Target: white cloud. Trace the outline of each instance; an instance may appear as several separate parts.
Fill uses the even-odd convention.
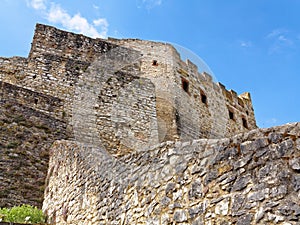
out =
[[[102,36],[106,36],[108,31],[108,27],[109,25],[106,19],[104,18],[100,18],[98,19],[93,21],[94,25],[98,27],[100,26],[102,31],[100,34]]]
[[[239,41],[240,46],[244,48],[247,48],[252,47],[252,42],[250,41]]]
[[[293,45],[293,41],[285,36],[284,35],[280,35],[279,37],[278,35],[278,41],[279,41],[289,46]]]
[[[95,10],[99,10],[99,6],[97,5],[93,5],[93,7]]]
[[[279,28],[277,29],[272,30],[269,34],[268,33],[266,37],[268,38],[272,38],[276,37],[274,38],[278,37],[278,36],[288,32],[286,29]]]
[[[27,0],[27,5],[35,9],[36,10],[45,10],[46,8],[46,0]]]
[[[290,36],[289,31],[285,29],[276,29],[267,34],[266,38],[271,41],[271,45],[269,49],[269,53],[276,53],[281,52],[284,48],[291,47],[294,45],[294,41],[293,40]]]
[[[151,9],[157,6],[160,6],[162,4],[162,0],[137,0],[137,5],[138,3],[137,7],[140,8],[144,8]]]
[[[278,42],[284,43],[290,45],[294,44],[293,43],[293,41],[289,38],[287,36],[289,32],[288,30],[284,29],[275,29],[266,36],[269,39],[274,40]]]
[[[104,38],[107,36],[108,26],[108,21],[104,18],[100,18],[93,21],[93,23],[89,23],[89,21],[78,13],[74,15],[70,15],[67,11],[57,4],[52,2],[50,8],[46,6],[47,0],[30,0],[29,5],[32,8],[41,12],[46,20],[51,23],[54,24],[62,25],[63,28],[67,30],[79,33],[95,38]]]
[[[103,18],[99,18],[99,19],[93,21],[94,25],[97,26],[108,26],[108,24],[107,20]]]

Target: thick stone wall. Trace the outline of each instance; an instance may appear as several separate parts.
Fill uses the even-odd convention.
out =
[[[53,27],[40,24],[37,23],[31,49],[28,58],[12,57],[14,58],[0,58],[0,80],[18,86],[37,92],[57,97],[63,100],[64,104],[64,111],[68,118],[72,116],[72,105],[74,90],[80,76],[84,74],[93,61],[102,54],[110,50],[115,46],[100,39],[94,39],[80,35],[60,30]]]
[[[258,129],[229,138],[219,139],[202,139],[189,142],[168,142],[160,144],[145,152],[136,152],[117,159],[113,157],[103,149],[74,142],[66,141],[56,141],[52,147],[43,209],[54,224],[199,224],[236,224],[240,225],[257,224],[299,224],[300,208],[299,198],[300,184],[300,123],[267,129]]]
[[[65,139],[69,136],[67,133],[66,123],[61,112],[61,100],[53,97],[31,91],[2,82],[0,82],[0,184],[0,207],[8,207],[23,204],[29,204],[41,207],[42,203],[46,176],[48,168],[49,154],[49,149],[55,139]]]
[[[44,178],[47,169],[48,149],[54,140],[72,138],[87,145],[97,146],[111,154],[108,158],[131,156],[136,152],[141,152],[139,157],[147,156],[146,150],[159,143],[177,140],[184,141],[202,138],[214,138],[227,137],[256,128],[254,113],[249,93],[239,96],[233,91],[227,91],[223,85],[214,83],[209,74],[199,74],[197,67],[190,61],[183,62],[178,53],[170,44],[132,39],[115,40],[94,39],[64,31],[45,25],[37,24],[30,52],[28,58],[17,57],[7,58],[0,58],[0,78],[1,126],[0,137],[1,157],[0,172],[6,175],[0,178],[4,185],[0,187],[0,201],[4,204],[11,197],[11,204],[27,203],[41,205]],[[99,159],[94,155],[96,165],[101,159],[101,153]],[[22,156],[26,157],[24,161],[20,160]],[[131,164],[129,168],[136,169]],[[11,181],[7,177],[12,176]],[[32,192],[26,193],[32,188]]]
[[[0,98],[3,100],[13,100],[20,104],[21,104],[28,107],[46,114],[59,120],[63,120],[66,119],[64,113],[63,101],[59,98],[33,91],[4,82],[0,81]]]
[[[141,76],[146,77],[154,83],[156,92],[157,104],[157,116],[160,141],[175,140],[191,140],[201,138],[216,138],[229,137],[235,134],[257,128],[254,115],[250,94],[246,93],[239,96],[233,91],[226,90],[225,86],[219,83],[214,83],[211,76],[206,73],[199,73],[197,66],[190,61],[183,62],[179,54],[172,45],[165,43],[138,40],[136,39],[123,39],[119,40],[110,38],[108,41],[115,44],[123,46],[130,49],[134,49],[141,53]],[[186,91],[183,87],[185,81],[187,85]]]
[[[250,95],[239,96],[233,91],[227,91],[223,85],[214,83],[209,74],[200,74],[196,65],[189,61],[183,62],[175,48],[171,44],[133,39],[94,39],[80,35],[60,30],[50,26],[37,24],[30,52],[28,58],[15,57],[11,58],[0,58],[0,81],[28,89],[45,95],[49,95],[61,99],[62,103],[61,112],[67,120],[68,126],[72,127],[74,122],[74,110],[78,112],[76,104],[86,104],[73,99],[80,95],[79,91],[87,89],[85,81],[91,78],[96,84],[88,86],[91,92],[97,91],[99,102],[95,101],[87,109],[91,113],[99,115],[96,120],[98,129],[90,129],[97,133],[109,151],[124,154],[133,150],[137,150],[146,143],[146,147],[169,140],[179,140],[183,141],[201,138],[218,138],[227,137],[256,128],[255,120]],[[122,96],[126,96],[126,101],[139,106],[131,109],[136,119],[128,118],[128,108],[124,107],[119,109],[119,113],[122,118],[116,119],[115,106],[121,106],[118,102]],[[121,48],[126,52],[122,57],[132,59],[124,64],[117,60],[119,52],[113,50]],[[36,107],[32,102],[28,102],[32,108]],[[135,94],[131,94],[131,85],[134,89]],[[47,109],[37,108],[47,113]],[[127,79],[131,76],[139,79]],[[19,96],[23,100],[28,97]],[[84,92],[89,96],[93,93]],[[123,121],[117,123],[113,120]],[[122,79],[123,81],[111,82]],[[90,72],[95,70],[97,74]],[[100,101],[105,99],[105,103]],[[59,110],[54,113],[59,114]],[[152,131],[147,133],[147,129]]]

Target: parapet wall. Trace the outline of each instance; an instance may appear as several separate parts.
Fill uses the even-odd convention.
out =
[[[194,224],[235,224],[239,225],[262,224],[299,224],[300,208],[299,198],[300,182],[300,125],[298,123],[267,129],[258,129],[229,138],[221,139],[203,139],[190,142],[171,142],[163,143],[145,152],[136,152],[117,159],[108,154],[103,150],[94,146],[87,146],[78,142],[58,141],[52,146],[45,198],[43,208],[51,221],[56,224]]]

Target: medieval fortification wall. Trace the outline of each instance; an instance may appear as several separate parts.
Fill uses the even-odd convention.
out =
[[[197,66],[188,60],[184,62],[174,47],[170,44],[132,39],[94,39],[60,30],[49,26],[37,24],[29,57],[0,58],[0,123],[1,127],[0,134],[0,206],[10,206],[25,203],[41,206],[45,192],[44,210],[54,224],[256,224],[297,224],[300,213],[299,194],[300,186],[299,169],[299,123],[263,130],[257,129],[250,94],[246,93],[240,95],[219,83],[215,83],[209,74],[198,72]]]
[[[104,150],[77,142],[65,141],[58,141],[52,146],[47,183],[43,208],[54,224],[182,224],[200,225],[205,224],[235,224],[239,225],[268,224],[299,224],[300,208],[299,196],[300,192],[300,123],[267,129],[258,129],[229,138],[217,139],[201,139],[189,142],[169,142],[160,144],[147,151],[132,153],[118,159],[110,155]]]
[[[134,96],[127,96],[131,102],[141,108],[145,107],[145,103],[150,95],[154,98],[155,104],[151,106],[150,114],[155,113],[153,122],[150,115],[144,115],[147,117],[144,129],[140,129],[140,125],[133,125],[138,131],[132,134],[138,141],[148,143],[150,139],[152,144],[170,140],[190,140],[200,138],[213,138],[228,137],[234,134],[256,128],[255,119],[250,96],[246,94],[238,96],[234,91],[227,91],[223,85],[214,83],[209,74],[199,73],[196,65],[189,61],[183,62],[174,47],[169,44],[131,39],[110,39],[106,40],[100,39],[93,39],[80,35],[59,30],[53,27],[38,24],[34,36],[30,53],[28,58],[0,58],[0,79],[4,82],[25,88],[30,90],[59,98],[63,101],[63,111],[71,126],[74,104],[74,93],[78,93],[86,80],[86,76],[101,79],[101,88],[98,102],[93,102],[98,108],[95,113],[100,115],[97,131],[106,130],[98,135],[105,141],[107,148],[114,152],[131,151],[136,150],[137,145],[126,150],[118,143],[119,138],[112,133],[118,133],[115,128],[117,124],[111,119],[109,102],[113,104],[123,98],[122,94],[126,92],[139,82],[140,84]],[[152,82],[154,87],[153,91],[141,96],[139,90],[147,78],[147,83]],[[111,70],[116,62],[116,55],[120,54],[120,47],[124,53],[124,58],[120,61],[118,66]],[[109,66],[103,67],[106,61],[108,56],[112,58]],[[155,134],[145,132],[146,129],[158,130],[155,138]],[[133,55],[136,57],[125,63],[121,61]],[[91,83],[90,89],[97,89],[96,85]],[[157,123],[157,127],[151,127],[153,123]],[[110,55],[113,48],[115,51],[114,55]],[[128,139],[125,134],[123,142]],[[31,106],[35,108],[34,102]],[[92,73],[97,70],[97,74]],[[104,76],[108,80],[103,80]],[[105,122],[104,117],[108,118]],[[122,109],[117,111],[126,111]],[[141,99],[145,97],[145,101]]]

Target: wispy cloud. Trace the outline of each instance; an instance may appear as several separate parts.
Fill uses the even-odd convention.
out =
[[[266,37],[269,38],[275,38],[279,36],[280,35],[284,34],[288,32],[288,30],[282,28],[278,28],[273,30],[269,33],[268,33]]]
[[[252,42],[250,41],[239,41],[239,43],[240,47],[244,48],[248,48],[253,46]]]
[[[99,10],[99,6],[94,4],[93,7],[95,10]]]
[[[48,4],[47,0],[28,0],[28,5],[34,9],[42,13],[43,16],[49,23],[61,25],[65,29],[83,34],[95,38],[99,37],[103,38],[107,36],[108,26],[108,21],[104,18],[100,18],[96,19],[91,23],[84,17],[80,15],[80,13],[74,14],[76,15],[71,15],[64,9],[59,5],[53,2]]]
[[[269,49],[269,53],[276,53],[281,52],[284,48],[288,47],[292,47],[294,45],[294,41],[293,40],[289,35],[290,32],[286,29],[275,29],[266,35],[266,37],[271,43],[271,45]]]
[[[45,10],[46,8],[46,0],[27,0],[27,5],[31,7],[36,10]]]
[[[137,7],[140,8],[144,8],[148,9],[148,10],[153,8],[157,6],[160,6],[162,4],[162,0],[137,0]]]

